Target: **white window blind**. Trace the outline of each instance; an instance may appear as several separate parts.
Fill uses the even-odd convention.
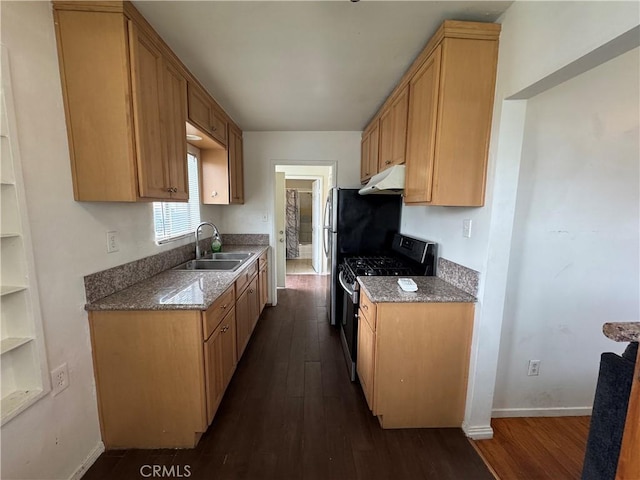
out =
[[[189,202],[153,202],[153,210],[156,242],[162,243],[176,239],[187,234],[193,233],[200,222],[199,183],[198,178],[198,160],[196,155],[189,152],[187,156],[188,168],[188,176],[189,198]]]

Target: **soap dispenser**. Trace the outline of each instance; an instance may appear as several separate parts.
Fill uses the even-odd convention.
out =
[[[220,252],[222,249],[222,241],[219,234],[216,232],[213,236],[212,243],[211,245],[212,253]]]

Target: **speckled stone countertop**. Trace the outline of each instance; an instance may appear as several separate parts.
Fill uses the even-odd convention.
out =
[[[416,292],[404,292],[397,283],[398,277],[380,276],[362,276],[357,278],[364,291],[371,301],[375,303],[415,302],[422,303],[450,302],[471,303],[476,301],[475,297],[459,289],[437,277],[418,276],[412,277],[407,277],[414,280],[419,288]]]
[[[603,324],[603,332],[605,336],[617,342],[640,342],[640,322],[612,322]]]
[[[237,270],[233,272],[217,271],[187,271],[170,269],[113,294],[91,303],[85,304],[85,309],[89,311],[120,310],[206,310],[240,275],[261,254],[268,249],[268,246],[260,246],[240,245],[224,247],[224,252],[246,252],[254,254]]]

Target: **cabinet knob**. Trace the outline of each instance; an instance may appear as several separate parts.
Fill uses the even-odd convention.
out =
[[[255,290],[251,289],[250,288],[249,293],[254,293],[254,291]]]
[[[211,126],[211,130],[213,131],[217,131],[217,127],[215,126]]]
[[[362,307],[364,310],[368,310],[368,306],[367,305],[363,305]]]
[[[172,189],[173,188],[169,187],[166,189],[168,193],[172,193]]]
[[[227,308],[228,304],[226,304],[220,307],[223,309],[223,310]]]
[[[385,165],[388,165],[392,163],[390,162],[392,161],[388,160],[386,162],[385,160]]]

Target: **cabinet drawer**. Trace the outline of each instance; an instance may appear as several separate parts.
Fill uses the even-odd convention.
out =
[[[262,270],[266,268],[267,266],[267,253],[266,251],[260,255],[258,262],[259,264],[259,270]]]
[[[254,275],[256,275],[258,271],[258,262],[254,261],[240,276],[235,283],[236,291],[235,293],[236,299],[239,298],[248,285]]]
[[[376,306],[366,295],[361,289],[360,292],[360,311],[365,317],[371,328],[375,332],[376,330]]]
[[[203,321],[203,333],[205,341],[208,338],[228,312],[233,308],[235,303],[234,286],[232,285],[213,303],[211,307],[204,312]]]

